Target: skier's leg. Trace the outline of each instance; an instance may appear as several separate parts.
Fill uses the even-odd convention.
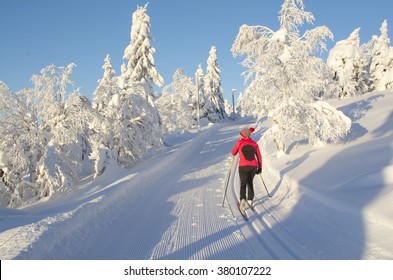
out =
[[[246,199],[246,191],[248,179],[248,173],[243,169],[245,168],[241,167],[239,168],[240,186],[240,202],[242,199]]]
[[[256,174],[257,168],[252,167],[249,171],[247,175],[249,176],[247,176],[248,194],[248,200],[251,201],[253,200],[255,196],[254,191],[253,180]]]

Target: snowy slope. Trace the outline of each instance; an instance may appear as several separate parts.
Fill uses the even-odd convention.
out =
[[[141,163],[129,170],[124,170],[113,168],[91,182],[76,187],[74,192],[60,194],[52,200],[18,210],[0,209],[0,259],[393,259],[393,210],[388,204],[393,198],[393,92],[368,94],[360,97],[333,102],[353,120],[353,128],[345,143],[323,147],[309,147],[301,144],[290,146],[290,154],[276,158],[272,144],[261,141],[264,159],[263,178],[273,198],[268,198],[260,177],[254,178],[256,193],[256,212],[246,209],[250,219],[247,223],[240,216],[235,206],[238,190],[238,177],[235,167],[229,180],[227,199],[222,207],[224,187],[231,161],[230,151],[237,140],[240,129],[254,125],[254,120],[248,119],[213,125],[198,133],[187,132],[175,135],[168,135],[167,141],[172,145],[153,152]],[[269,126],[269,122],[259,122],[253,138],[258,140]]]
[[[287,213],[284,217],[285,221],[280,221],[293,236],[301,240],[303,244],[313,251],[318,253],[318,257],[324,259],[393,259],[393,209],[389,204],[393,197],[393,93],[370,93],[359,97],[331,102],[353,120],[352,130],[344,143],[320,148],[312,147],[292,147],[291,155],[277,159],[271,158],[269,165],[275,178],[272,182],[274,195],[283,200],[274,200],[270,207],[274,208],[274,212]],[[272,147],[265,147],[267,151],[272,151]]]

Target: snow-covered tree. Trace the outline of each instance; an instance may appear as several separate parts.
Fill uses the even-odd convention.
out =
[[[196,109],[193,105],[192,99],[195,94],[195,86],[192,78],[186,76],[181,68],[178,68],[173,75],[173,82],[168,86],[164,87],[162,95],[156,102],[156,104],[159,110],[163,126],[166,131],[172,131],[178,128],[183,129],[190,129],[196,126]]]
[[[33,89],[24,89],[16,93],[11,92],[3,85],[0,91],[2,101],[0,107],[0,127],[3,132],[0,136],[0,149],[7,160],[7,166],[3,178],[7,189],[2,192],[3,197],[8,196],[7,206],[14,207],[18,206],[30,199],[37,199],[48,198],[58,189],[69,186],[73,180],[77,179],[82,171],[82,162],[89,152],[88,127],[92,120],[91,105],[87,99],[79,95],[78,91],[68,92],[67,86],[74,83],[70,78],[74,64],[70,64],[66,67],[56,67],[52,64],[41,71],[41,75],[33,75],[32,80],[35,86]]]
[[[110,56],[108,54],[104,61],[102,68],[104,72],[103,77],[99,82],[98,86],[93,94],[93,108],[98,112],[102,114],[107,114],[107,108],[112,100],[117,95],[120,93],[120,88],[118,85],[118,80],[114,77],[115,72],[112,67],[111,62]]]
[[[127,68],[122,71],[122,76],[125,81],[125,84],[132,86],[132,83],[137,82],[146,82],[151,89],[154,84],[161,87],[164,83],[162,78],[156,69],[153,55],[156,50],[151,44],[153,37],[151,33],[151,29],[150,18],[147,13],[147,4],[143,7],[137,7],[137,9],[132,16],[131,41],[127,48],[125,49],[123,59],[128,60]],[[147,94],[152,93],[152,90],[148,90]]]
[[[287,142],[292,141],[298,136],[311,142],[326,141],[335,141],[338,135],[343,135],[349,130],[348,119],[336,110],[331,110],[328,115],[324,110],[315,110],[315,101],[327,94],[332,78],[329,68],[323,60],[315,56],[316,52],[326,50],[325,39],[334,37],[327,27],[317,27],[307,31],[301,36],[299,29],[304,23],[312,23],[314,19],[312,14],[305,11],[302,0],[285,0],[279,13],[280,29],[275,32],[267,27],[242,25],[231,49],[233,56],[246,55],[243,65],[249,69],[245,74],[246,80],[252,80],[242,99],[252,99],[245,104],[254,107],[243,111],[251,111],[260,117],[267,116],[272,120],[274,125],[266,135],[272,137],[279,151],[285,151]],[[321,121],[327,125],[334,123],[336,125],[335,129],[319,129]],[[331,121],[338,116],[340,121]]]
[[[95,163],[95,169],[96,175],[101,175],[112,160],[117,162],[117,153],[120,125],[119,121],[121,116],[120,111],[120,99],[122,94],[118,79],[114,76],[115,72],[112,67],[110,57],[108,54],[104,60],[103,71],[103,78],[99,80],[99,84],[93,95],[93,108],[97,114],[96,122],[93,125],[93,137],[94,153],[96,158]]]
[[[126,87],[122,87],[124,81],[122,77],[116,77],[111,65],[109,56],[107,56],[102,68],[104,73],[94,94],[93,107],[96,111],[98,115],[98,120],[94,126],[94,153],[96,157],[95,165],[96,175],[101,175],[112,161],[123,166],[132,164],[139,160],[151,148],[161,145],[162,141],[162,134],[158,112],[150,96],[144,98],[148,90],[145,82],[133,82]]]
[[[250,112],[244,112],[243,113],[242,108],[252,108],[252,106],[247,106],[244,102],[248,100],[242,97],[244,97],[244,93],[242,92],[240,92],[236,102],[236,111],[239,115],[244,116],[252,116],[254,111],[254,107],[253,110]],[[255,116],[257,116],[256,114]]]
[[[195,90],[196,94],[192,96],[192,100],[193,108],[195,108],[196,114],[196,120],[202,121],[200,120],[206,117],[206,121],[209,113],[213,113],[214,112],[210,105],[208,106],[210,103],[206,100],[204,92],[204,75],[205,75],[202,67],[200,63],[195,73]],[[206,105],[207,102],[208,105]]]
[[[119,79],[119,85],[122,89],[122,93],[120,98],[121,114],[120,120],[122,129],[120,134],[119,155],[119,159],[123,159],[124,164],[128,164],[140,159],[143,154],[149,149],[162,144],[162,129],[160,125],[161,121],[158,111],[153,101],[156,97],[153,88],[153,84],[161,87],[163,84],[163,80],[156,69],[153,54],[154,56],[155,50],[151,45],[152,38],[151,29],[150,18],[147,13],[148,4],[143,7],[138,6],[132,17],[131,40],[129,46],[125,49],[123,59],[128,60],[127,66],[122,68],[122,73]]]
[[[58,188],[66,186],[79,177],[81,169],[81,162],[83,158],[86,158],[88,151],[85,147],[88,142],[88,128],[93,118],[91,111],[91,105],[88,100],[80,95],[78,91],[69,92],[66,86],[75,84],[70,78],[74,65],[73,63],[65,67],[56,67],[53,65],[49,66],[41,71],[41,75],[33,75],[32,80],[35,86],[33,93],[36,99],[36,104],[32,103],[33,107],[38,104],[36,114],[40,130],[43,134],[43,138],[44,150],[38,166],[38,177],[37,181],[49,196]]]
[[[390,39],[388,35],[388,24],[386,19],[380,28],[381,34],[380,36],[374,36],[369,44],[369,51],[371,54],[370,72],[372,84],[372,90],[377,90],[381,91],[393,88],[393,47],[389,46],[390,42]]]
[[[206,74],[204,77],[204,90],[205,98],[210,101],[211,106],[214,113],[208,115],[208,119],[213,122],[215,122],[226,119],[227,115],[225,109],[225,102],[223,96],[223,90],[221,86],[221,71],[219,66],[217,62],[217,50],[215,46],[212,46],[209,55],[207,62],[207,69]]]
[[[130,165],[141,159],[144,154],[151,149],[161,146],[163,138],[160,118],[157,108],[150,97],[146,101],[145,94],[147,91],[145,82],[140,84],[135,83],[125,91],[123,90],[120,98],[119,119],[120,123],[119,130],[119,138],[118,161],[120,165]]]
[[[195,74],[195,78],[196,94],[192,98],[192,102],[193,106],[196,110],[197,114],[196,120],[198,120],[198,116],[201,123],[205,123],[212,122],[212,123],[217,122],[219,118],[217,117],[216,112],[217,108],[213,100],[214,96],[210,94],[206,94],[205,91],[206,87],[205,86],[205,75],[201,64],[199,64]],[[198,103],[199,105],[199,111],[198,108]]]
[[[224,105],[226,114],[228,117],[229,118],[233,119],[237,116],[232,113],[234,113],[233,110],[234,109],[233,104],[228,101],[229,100],[224,99]]]
[[[330,50],[327,62],[333,73],[334,80],[338,82],[338,91],[337,93],[339,98],[348,97],[362,94],[368,91],[368,85],[369,75],[368,62],[360,46],[360,41],[359,34],[360,28],[353,31],[347,39],[337,42],[335,46]]]

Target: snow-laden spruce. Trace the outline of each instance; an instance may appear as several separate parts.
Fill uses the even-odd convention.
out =
[[[381,33],[380,37],[374,35],[369,44],[369,46],[371,55],[370,72],[372,83],[372,90],[382,91],[393,88],[393,47],[389,46],[390,42],[390,38],[388,36],[388,24],[386,19],[380,28]]]
[[[107,166],[112,162],[125,166],[131,165],[142,158],[145,153],[150,149],[162,145],[162,131],[160,125],[160,119],[158,111],[150,96],[151,88],[146,82],[133,82],[128,83],[126,88],[121,88],[122,81],[121,77],[115,77],[108,55],[103,66],[104,73],[94,94],[93,107],[96,111],[98,120],[93,126],[94,133],[92,138],[94,143],[95,169],[96,175],[102,174]]]
[[[198,65],[195,75],[195,79],[186,76],[181,68],[177,69],[173,76],[173,82],[164,88],[161,96],[156,100],[156,104],[159,109],[162,123],[166,131],[172,131],[177,128],[184,129],[190,129],[202,124],[210,122],[215,123],[227,119],[229,108],[228,102],[223,99],[223,90],[221,86],[221,71],[217,61],[217,50],[214,45],[211,49],[207,62],[207,72],[205,75],[202,65]]]
[[[112,67],[110,58],[107,54],[104,64],[102,68],[104,72],[103,77],[99,82],[98,86],[93,94],[93,108],[97,114],[97,120],[93,125],[93,139],[94,153],[96,158],[95,163],[95,175],[101,175],[112,160],[117,162],[118,151],[120,143],[121,127],[120,119],[121,113],[119,109],[121,107],[120,103],[121,89],[118,85],[118,79],[114,76],[115,72]]]
[[[204,77],[204,94],[206,95],[206,99],[210,101],[209,104],[211,104],[209,110],[214,111],[208,113],[208,119],[213,122],[215,122],[226,119],[227,115],[225,109],[225,104],[223,96],[223,90],[221,86],[221,71],[217,61],[217,50],[215,46],[212,46],[208,57],[207,64],[206,74]]]
[[[110,56],[106,57],[103,67],[103,76],[94,94],[93,106],[98,115],[98,121],[94,126],[94,143],[95,169],[96,175],[102,174],[107,166],[112,162],[125,166],[129,166],[140,160],[149,149],[162,145],[162,131],[159,113],[153,101],[154,94],[153,85],[162,86],[164,81],[156,70],[153,57],[155,50],[151,45],[152,39],[150,19],[147,13],[147,4],[143,7],[138,7],[132,15],[131,37],[130,44],[125,48],[123,59],[129,61],[121,66],[121,75],[116,77],[110,61]]]
[[[360,45],[360,40],[359,36],[360,28],[356,28],[346,40],[338,41],[334,47],[330,50],[327,62],[333,73],[334,80],[338,82],[338,86],[336,94],[338,98],[348,97],[362,94],[368,92],[369,74],[369,63]]]
[[[220,67],[217,62],[217,49],[213,46],[209,54],[209,57],[207,62],[208,66],[206,75],[200,63],[195,73],[196,94],[194,101],[195,106],[199,106],[199,118],[203,124],[209,122],[214,123],[218,122],[227,118],[225,107],[225,103],[222,95],[223,91],[221,87]]]
[[[136,11],[132,14],[131,40],[129,45],[125,48],[123,59],[128,60],[127,68],[123,63],[121,75],[118,79],[118,85],[122,89],[119,98],[119,107],[121,127],[119,141],[118,162],[128,165],[138,160],[150,149],[162,145],[162,129],[160,125],[160,118],[158,110],[153,101],[155,94],[153,88],[153,84],[160,87],[165,83],[155,67],[154,58],[155,49],[151,45],[151,41],[154,39],[151,32],[150,18],[147,13],[147,9],[148,3],[143,7],[137,7]]]
[[[133,82],[146,82],[151,88],[154,84],[160,87],[164,84],[163,79],[156,69],[153,55],[156,51],[154,47],[152,47],[151,42],[154,39],[151,32],[150,18],[147,13],[147,9],[148,3],[143,7],[137,7],[137,9],[132,16],[131,40],[129,46],[125,49],[123,59],[128,60],[127,68],[126,66],[122,72],[122,77],[124,80],[124,86],[130,85],[131,87]]]
[[[68,92],[68,86],[73,85],[71,77],[74,64],[63,67],[49,66],[41,70],[41,75],[33,75],[32,80],[35,88],[27,88],[14,93],[1,83],[0,96],[2,100],[0,107],[0,125],[2,133],[0,135],[0,149],[3,155],[1,192],[1,207],[17,207],[29,201],[48,198],[57,190],[61,188],[66,188],[78,179],[82,171],[83,161],[87,159],[90,149],[88,137],[89,131],[89,124],[94,119],[89,101],[77,91]]]
[[[154,57],[155,49],[150,45],[153,38],[151,30],[150,18],[147,13],[147,4],[143,7],[137,7],[136,11],[132,14],[131,40],[129,45],[125,48],[123,59],[128,60],[127,66],[123,64],[120,77],[117,77],[118,85],[121,89],[120,93],[115,93],[113,98],[118,102],[113,102],[112,107],[115,107],[117,111],[117,122],[119,123],[117,135],[118,145],[116,159],[122,165],[129,165],[140,159],[150,149],[162,145],[162,129],[160,125],[160,118],[159,113],[153,101],[154,94],[153,85],[154,84],[160,87],[163,85],[163,79],[155,68]]]
[[[251,81],[242,98],[241,112],[261,117],[268,116],[274,123],[273,127],[264,135],[274,141],[279,151],[284,152],[287,144],[298,138],[305,139],[312,143],[318,143],[322,141],[335,141],[338,137],[346,134],[350,130],[349,119],[327,104],[322,106],[321,97],[332,95],[331,88],[332,76],[330,70],[324,61],[313,54],[317,52],[326,50],[325,40],[334,37],[328,27],[317,27],[307,31],[301,36],[299,29],[304,23],[312,23],[314,18],[311,13],[304,10],[303,1],[286,0],[279,13],[280,29],[276,31],[264,26],[254,26],[242,25],[231,49],[234,56],[246,56],[242,64],[249,70],[245,74],[246,80]],[[334,125],[334,129],[327,128]],[[322,130],[321,123],[325,126]],[[319,108],[330,108],[328,110]],[[319,103],[315,103],[319,99]]]
[[[165,131],[172,131],[178,129],[191,129],[195,127],[197,118],[196,101],[196,89],[192,78],[185,75],[182,69],[178,67],[173,76],[173,81],[171,84],[164,87],[162,93],[161,97],[156,100],[156,104],[160,113],[162,124]]]
[[[380,28],[381,36],[374,35],[370,41],[360,47],[360,38],[359,34],[360,28],[354,30],[347,39],[339,41],[336,44],[330,51],[327,63],[331,69],[334,79],[337,83],[337,90],[336,97],[343,98],[366,93],[366,92],[375,90],[382,91],[393,88],[393,48],[389,46],[390,42],[388,35],[388,25],[386,19]]]

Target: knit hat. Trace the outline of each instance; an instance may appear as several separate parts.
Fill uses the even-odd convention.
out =
[[[240,133],[240,135],[246,138],[249,138],[251,133],[255,131],[255,129],[251,127],[252,128],[243,129]]]

